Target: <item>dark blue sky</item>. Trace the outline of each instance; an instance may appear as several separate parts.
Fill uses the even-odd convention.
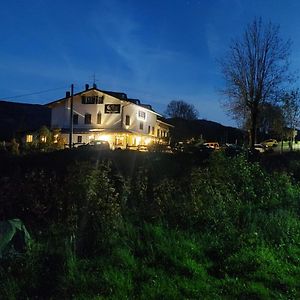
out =
[[[291,38],[293,42],[291,65],[294,70],[299,69],[300,63],[300,1],[258,0],[253,1],[239,0],[122,0],[74,1],[38,0],[16,1],[12,0],[1,3],[0,18],[1,22],[0,31],[1,38],[0,49],[0,98],[20,102],[39,103],[43,104],[64,96],[71,83],[75,83],[75,92],[82,90],[85,83],[92,83],[95,72],[96,82],[100,89],[126,92],[130,98],[139,98],[142,102],[152,104],[157,111],[162,113],[170,100],[182,99],[195,105],[200,113],[200,117],[230,125],[236,125],[225,113],[220,103],[222,97],[218,91],[222,88],[222,79],[216,62],[227,49],[231,38],[239,36],[247,24],[257,16],[281,26],[281,36],[285,39]],[[13,97],[50,89],[55,90],[29,96]]]

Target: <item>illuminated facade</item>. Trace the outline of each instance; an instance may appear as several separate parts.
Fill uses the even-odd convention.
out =
[[[87,84],[84,91],[74,94],[73,99],[73,132],[72,139],[74,144],[79,143],[88,143],[93,140],[105,140],[109,142],[111,149],[136,147],[140,145],[148,145],[152,143],[169,143],[169,132],[171,125],[163,121],[160,115],[153,110],[150,105],[142,105],[139,100],[127,98],[125,93],[112,92],[99,90],[95,85],[90,89]],[[68,144],[70,136],[71,99],[70,95],[67,91],[66,97],[50,103],[46,105],[51,108],[51,129],[60,128],[62,136]]]

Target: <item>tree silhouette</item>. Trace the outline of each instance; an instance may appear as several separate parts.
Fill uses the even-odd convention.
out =
[[[168,105],[166,110],[165,113],[166,116],[172,118],[181,118],[187,120],[193,120],[197,119],[198,115],[198,112],[194,105],[184,102],[186,101],[180,100],[172,100]]]
[[[228,53],[221,61],[221,69],[226,85],[223,91],[227,98],[226,107],[231,114],[237,119],[249,119],[250,123],[250,145],[253,149],[256,138],[256,133],[260,109],[266,101],[271,103],[280,98],[285,83],[288,83],[291,78],[288,73],[288,61],[291,45],[290,41],[283,41],[279,35],[279,26],[275,26],[271,22],[264,24],[261,19],[255,19],[252,23],[247,26],[241,38],[232,41]]]

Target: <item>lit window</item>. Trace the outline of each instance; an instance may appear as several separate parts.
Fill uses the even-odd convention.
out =
[[[53,143],[58,143],[58,134],[54,134],[56,135],[53,135]]]
[[[97,116],[97,124],[101,124],[101,113],[98,113]]]
[[[85,114],[85,122],[83,123],[87,124],[91,124],[91,114]]]
[[[26,142],[29,143],[33,142],[33,135],[26,135]]]
[[[122,146],[124,143],[124,137],[120,136],[116,136],[115,143],[116,146]]]
[[[41,136],[41,142],[45,143],[47,139],[46,140],[46,136]]]

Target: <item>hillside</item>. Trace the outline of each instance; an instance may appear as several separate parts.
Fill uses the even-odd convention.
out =
[[[198,120],[188,120],[174,118],[167,121],[175,127],[172,132],[173,141],[180,141],[192,138],[199,138],[202,136],[203,139],[209,141],[216,141],[220,143],[236,143],[234,142],[242,143],[246,134],[242,130],[232,127],[222,125],[216,122],[205,120],[204,119]]]
[[[18,133],[37,129],[44,125],[50,126],[51,113],[50,109],[43,105],[33,104],[18,103],[5,101],[0,101],[0,141],[4,140],[8,141],[15,137]]]

